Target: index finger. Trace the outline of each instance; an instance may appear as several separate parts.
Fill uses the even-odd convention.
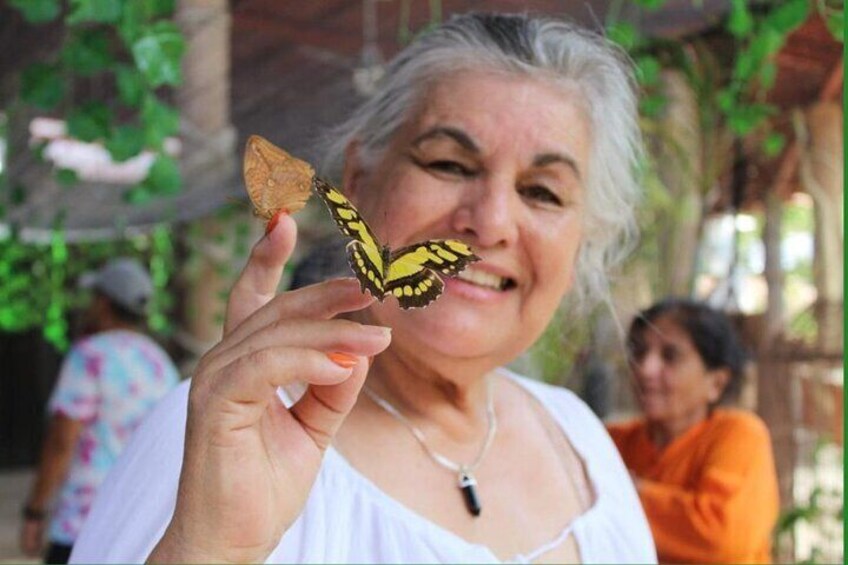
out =
[[[276,294],[282,275],[284,267],[294,249],[297,237],[297,226],[293,219],[281,210],[269,223],[270,230],[253,248],[246,264],[229,295],[224,326],[224,335],[228,334],[254,312],[269,302]]]

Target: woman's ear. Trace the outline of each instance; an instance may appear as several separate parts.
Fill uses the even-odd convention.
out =
[[[721,397],[730,380],[730,370],[725,367],[724,367],[708,371],[707,376],[709,380],[709,390],[708,392],[710,405],[716,403]]]
[[[345,161],[342,178],[342,190],[348,198],[355,202],[362,187],[363,179],[365,174],[360,153],[361,149],[360,144],[357,140],[353,140],[347,146],[345,150]]]

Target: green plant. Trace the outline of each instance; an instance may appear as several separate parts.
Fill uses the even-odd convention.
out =
[[[779,109],[767,102],[766,96],[774,86],[777,71],[776,56],[790,35],[815,12],[824,17],[832,31],[843,19],[842,1],[782,0],[770,2],[730,1],[728,14],[707,33],[677,41],[645,36],[635,25],[619,18],[625,2],[617,0],[610,4],[606,22],[607,35],[626,49],[636,63],[643,130],[654,146],[641,166],[647,198],[640,224],[645,227],[642,242],[633,260],[641,263],[668,264],[671,258],[661,257],[667,230],[687,222],[695,222],[700,235],[703,215],[709,196],[732,165],[730,155],[731,139],[747,140],[746,147],[758,146],[763,157],[776,157],[787,143],[774,125]],[[697,154],[685,151],[665,128],[663,120],[669,105],[666,75],[669,71],[679,73],[693,92],[697,105]],[[672,156],[684,170],[682,176],[700,198],[702,210],[693,211],[681,204],[680,188],[666,184],[660,174],[655,150],[658,146]],[[667,287],[668,275],[655,266],[652,270],[652,286],[657,296],[682,290]],[[644,12],[662,9],[667,0],[639,0],[634,2]],[[842,41],[841,34],[834,33],[838,40]]]
[[[132,202],[143,202],[157,196],[172,194],[180,189],[182,183],[177,162],[164,151],[163,143],[166,138],[177,133],[179,122],[178,111],[164,100],[169,88],[181,83],[181,59],[186,47],[181,30],[169,19],[173,14],[176,0],[72,0],[63,12],[61,0],[10,0],[10,5],[18,10],[28,22],[37,25],[61,19],[65,33],[61,48],[50,60],[34,62],[21,72],[20,95],[24,103],[39,110],[63,116],[67,120],[68,135],[81,141],[102,143],[116,162],[128,160],[146,149],[155,153],[155,160],[146,178],[127,192],[126,197]],[[107,99],[73,100],[71,94],[75,88],[96,78],[111,84],[116,92]],[[57,171],[69,181],[67,172]]]
[[[21,72],[19,101],[8,110],[13,113],[23,106],[66,119],[68,136],[84,141],[102,144],[116,162],[125,161],[148,149],[156,155],[146,178],[126,191],[124,197],[131,203],[142,203],[156,197],[175,194],[182,184],[177,162],[164,152],[164,140],[178,132],[179,118],[177,110],[166,101],[172,88],[181,83],[181,59],[186,45],[181,31],[171,20],[176,0],[25,0],[10,0],[9,5],[17,9],[28,23],[39,25],[60,20],[63,32],[61,48],[50,59],[34,62]],[[19,227],[12,225],[0,240],[0,330],[11,332],[41,327],[46,339],[61,349],[68,347],[68,312],[81,306],[86,295],[75,286],[79,275],[100,265],[107,258],[116,255],[137,256],[150,267],[156,289],[149,324],[157,333],[168,333],[171,328],[168,314],[173,302],[168,285],[175,267],[170,232],[164,227],[155,228],[150,234],[105,242],[67,243],[59,210],[48,242],[23,241]],[[109,86],[103,99],[75,99],[72,92],[94,80]],[[0,184],[10,203],[19,203],[26,198],[26,187],[14,183],[3,171]],[[78,179],[72,170],[59,169],[54,172],[61,185],[74,185]],[[4,154],[7,135],[4,114],[2,136]]]
[[[136,257],[148,266],[153,278],[155,288],[149,324],[152,330],[162,335],[168,334],[172,328],[167,313],[173,304],[168,285],[173,275],[174,264],[170,231],[161,226],[149,234],[119,240],[69,244],[65,240],[63,230],[58,228],[51,232],[49,241],[40,243],[22,242],[18,233],[13,233],[0,241],[0,332],[18,332],[40,327],[46,340],[62,351],[69,345],[68,326],[69,313],[84,306],[90,293],[78,287],[77,281],[83,273],[94,270],[109,258],[120,255]]]

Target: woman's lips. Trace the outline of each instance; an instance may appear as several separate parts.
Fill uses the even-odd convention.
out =
[[[506,298],[510,292],[509,290],[498,290],[490,287],[482,286],[460,279],[451,277],[445,279],[445,293],[480,302],[498,302]]]

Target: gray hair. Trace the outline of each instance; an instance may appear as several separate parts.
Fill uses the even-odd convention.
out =
[[[397,55],[388,66],[376,92],[345,122],[332,133],[326,147],[325,174],[340,179],[345,149],[352,140],[358,141],[363,166],[369,168],[377,164],[391,141],[436,81],[458,71],[490,70],[528,77],[559,86],[567,93],[580,95],[590,121],[592,140],[586,180],[586,207],[585,234],[577,261],[576,298],[584,306],[609,298],[608,272],[630,252],[637,234],[634,209],[641,192],[635,177],[635,168],[642,153],[642,142],[637,119],[635,85],[629,60],[623,52],[604,38],[568,22],[551,18],[512,14],[471,14],[453,16],[448,22],[422,35]]]

